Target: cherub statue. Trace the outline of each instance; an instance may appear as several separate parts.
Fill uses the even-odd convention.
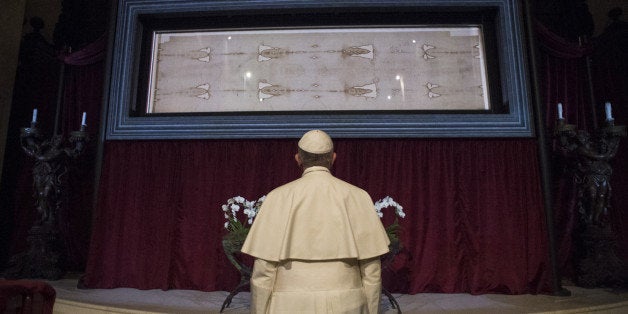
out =
[[[576,179],[580,186],[580,193],[581,213],[586,223],[596,224],[600,225],[605,223],[604,219],[607,214],[611,192],[610,178],[612,173],[612,168],[610,164],[611,159],[615,156],[618,148],[619,138],[610,136],[604,131],[600,132],[599,136],[591,137],[586,131],[580,131],[575,135],[574,142],[570,149],[575,156]]]

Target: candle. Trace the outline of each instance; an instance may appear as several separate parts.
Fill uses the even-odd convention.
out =
[[[86,112],[83,112],[82,117],[81,126],[86,126]]]
[[[610,121],[614,120],[612,116],[612,111],[611,104],[610,102],[606,102],[605,105],[606,120],[609,121]]]
[[[563,114],[563,112],[562,103],[558,103],[557,105],[558,113],[558,119],[562,120],[564,119]]]
[[[32,123],[36,123],[37,117],[37,109],[35,109],[33,110],[32,119]]]

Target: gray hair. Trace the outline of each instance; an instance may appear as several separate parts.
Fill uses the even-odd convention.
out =
[[[308,168],[314,166],[321,166],[330,169],[332,165],[333,161],[333,156],[334,152],[332,151],[326,153],[320,154],[316,154],[305,151],[298,147],[298,154],[301,160],[303,169]]]

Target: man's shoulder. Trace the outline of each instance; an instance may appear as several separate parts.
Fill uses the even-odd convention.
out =
[[[334,176],[333,178],[336,183],[336,184],[344,186],[345,188],[356,192],[360,192],[367,193],[365,190],[358,186],[344,180],[336,177]]]
[[[267,195],[268,197],[272,197],[273,195],[282,194],[288,193],[289,191],[294,189],[298,184],[299,179],[294,180],[276,187],[270,191]]]

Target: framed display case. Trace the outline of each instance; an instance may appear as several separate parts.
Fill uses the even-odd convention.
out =
[[[106,139],[275,138],[299,137],[309,129],[323,129],[336,137],[531,137],[528,87],[520,12],[515,0],[476,1],[248,1],[172,1],[118,0],[115,27],[112,44]]]

